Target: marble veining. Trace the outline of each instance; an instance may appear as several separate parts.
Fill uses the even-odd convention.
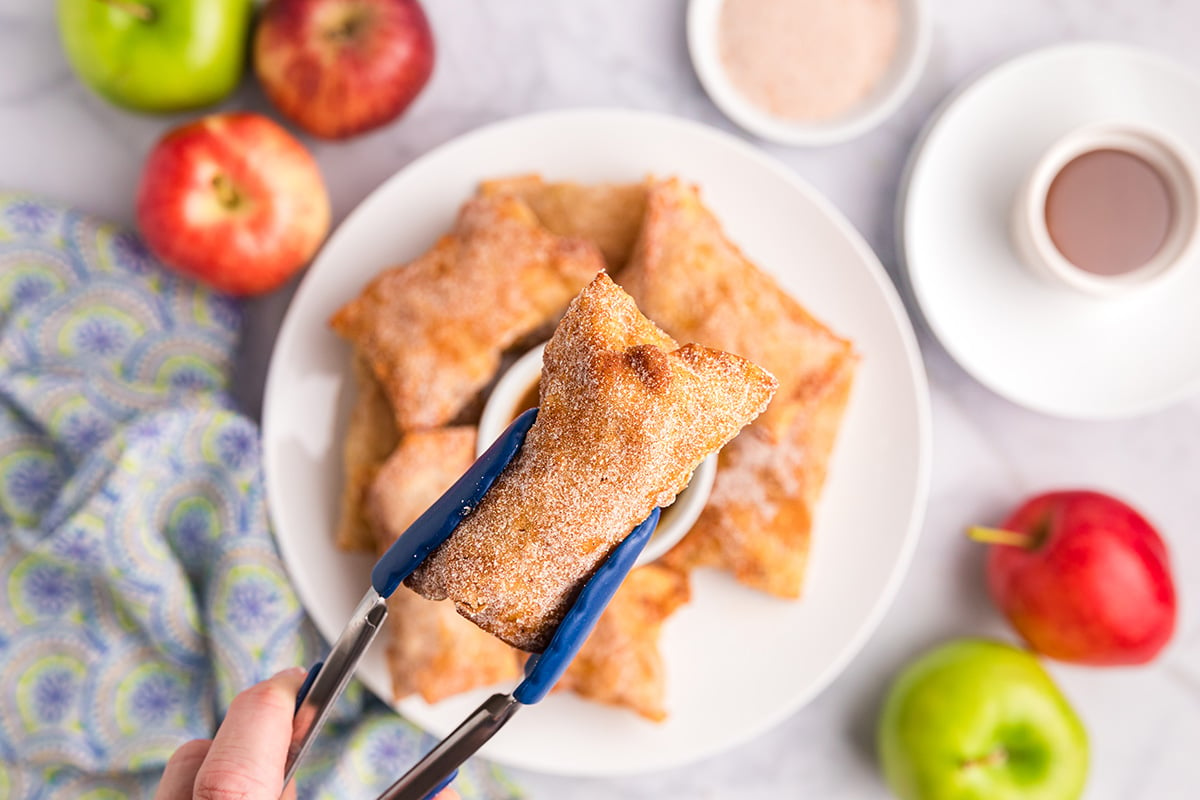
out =
[[[932,493],[923,533],[908,579],[877,633],[841,677],[810,705],[759,739],[686,769],[617,780],[582,780],[518,773],[537,800],[599,800],[603,798],[884,798],[888,795],[874,767],[873,726],[888,679],[908,658],[941,639],[967,634],[1010,636],[983,592],[981,550],[964,539],[963,528],[970,522],[991,521],[1026,494],[1053,487],[1091,486],[1115,492],[1145,510],[1169,538],[1183,603],[1176,641],[1156,665],[1132,671],[1050,667],[1089,727],[1093,760],[1087,796],[1093,800],[1170,800],[1196,797],[1200,772],[1200,490],[1200,398],[1139,419],[1101,424],[1050,419],[1000,399],[967,376],[925,330],[918,330],[933,393],[934,449]],[[404,120],[346,145],[309,141],[329,185],[335,220],[340,220],[378,183],[421,153],[480,124],[532,111],[585,106],[633,107],[673,113],[736,132],[704,95],[687,59],[683,0],[555,0],[427,2],[440,51],[432,82]],[[759,144],[828,196],[866,237],[896,279],[893,209],[902,165],[924,121],[946,95],[981,68],[1031,48],[1065,40],[1102,39],[1144,46],[1200,70],[1200,5],[1181,0],[934,0],[935,40],[929,64],[914,94],[891,120],[856,142],[808,151]],[[164,130],[185,118],[125,114],[91,95],[72,78],[58,46],[52,3],[42,0],[0,0],[0,186],[44,193],[122,222],[132,222],[134,191],[144,152]],[[294,286],[251,304],[238,387],[241,403],[254,414],[259,410],[268,354]],[[250,79],[224,107],[262,109],[266,101]]]

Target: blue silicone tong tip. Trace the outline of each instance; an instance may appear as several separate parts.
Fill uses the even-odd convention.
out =
[[[659,520],[660,509],[655,508],[613,551],[588,581],[557,628],[545,650],[530,657],[525,666],[526,677],[513,693],[513,697],[523,705],[532,705],[544,698],[557,682],[594,628],[600,617],[650,539]]]

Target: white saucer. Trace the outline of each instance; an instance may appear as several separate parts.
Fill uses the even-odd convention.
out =
[[[1019,184],[1045,148],[1075,127],[1100,122],[1139,122],[1167,131],[1194,156],[1200,155],[1200,77],[1161,56],[1120,45],[1084,42],[1036,51],[995,67],[947,100],[924,130],[906,169],[897,217],[899,244],[911,289],[928,325],[949,352],[977,380],[1016,403],[1055,416],[1084,419],[1110,419],[1138,415],[1164,407],[1200,389],[1200,262],[1189,263],[1161,284],[1118,299],[1095,299],[1041,280],[1020,263],[1008,237],[1010,212]]]

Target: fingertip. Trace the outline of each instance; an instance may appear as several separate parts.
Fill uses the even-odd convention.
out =
[[[187,742],[179,747],[170,758],[165,767],[155,794],[156,800],[176,800],[183,797],[191,797],[196,777],[209,752],[213,741],[205,739],[195,739]]]
[[[292,666],[279,671],[269,678],[268,682],[281,684],[289,686],[294,685],[298,688],[307,675],[308,670],[302,667],[296,666]]]
[[[274,677],[251,686],[235,696],[226,714],[226,721],[233,717],[240,724],[246,724],[265,715],[270,719],[287,720],[289,726],[294,712],[296,694],[300,684],[285,677],[278,678]],[[225,727],[224,721],[221,727]]]
[[[212,744],[212,739],[192,739],[179,746],[172,756],[170,760],[193,761],[203,761],[209,750]]]

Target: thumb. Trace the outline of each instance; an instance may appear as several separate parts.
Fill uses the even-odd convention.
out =
[[[285,761],[291,738],[295,699],[307,671],[299,667],[282,671],[269,679],[247,689],[235,697],[214,739],[207,756],[196,777],[194,792],[196,800],[237,797],[247,800],[276,800],[282,792]]]

